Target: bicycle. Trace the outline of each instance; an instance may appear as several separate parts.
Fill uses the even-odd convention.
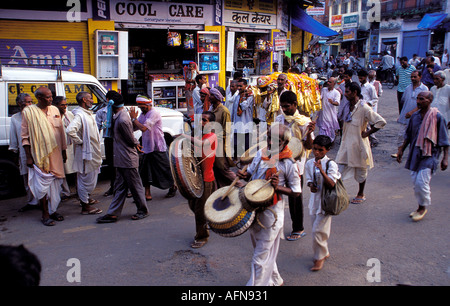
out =
[[[391,89],[395,86],[396,78],[395,69],[393,68],[389,68],[387,72],[387,76],[385,82],[387,83],[387,87],[390,89]]]
[[[379,70],[378,73],[382,73],[381,83],[386,85],[389,89],[392,89],[396,84],[396,74],[395,69],[394,67],[383,71],[384,70]]]

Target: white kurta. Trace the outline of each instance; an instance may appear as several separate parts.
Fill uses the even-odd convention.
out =
[[[373,163],[372,153],[369,141],[369,137],[363,138],[362,139],[361,132],[366,130],[368,124],[374,125],[377,128],[381,129],[386,125],[386,121],[378,113],[374,112],[367,103],[361,99],[355,106],[355,108],[352,113],[352,120],[349,122],[344,121],[343,126],[342,141],[336,157],[336,162],[339,164],[343,164],[353,168],[371,168],[375,165]]]
[[[97,125],[92,111],[78,107],[73,111],[75,114],[74,118],[66,130],[67,135],[71,138],[74,145],[74,158],[73,169],[79,173],[88,173],[94,171],[98,171],[102,163],[102,159],[100,141],[100,137]],[[83,158],[83,142],[87,140],[85,137],[87,131],[89,136],[90,152],[92,158],[89,160]],[[88,131],[83,130],[88,128]],[[85,117],[85,120],[81,117]]]
[[[307,161],[305,168],[305,172],[307,183],[315,183],[318,188],[317,193],[311,193],[309,204],[309,212],[311,216],[312,230],[312,243],[314,254],[314,259],[319,260],[329,255],[328,246],[328,241],[331,231],[331,223],[332,215],[326,215],[322,208],[321,204],[322,200],[323,176],[319,174],[315,176],[315,168],[314,163],[315,159],[311,159]],[[326,165],[329,159],[326,155],[321,161],[322,168],[326,171],[328,176],[335,182],[341,177],[341,175],[338,170],[338,166],[334,161],[330,161],[327,171]]]
[[[341,95],[337,89],[330,90],[327,88],[323,88],[321,92],[322,102],[322,108],[319,112],[317,120],[317,124],[319,128],[319,135],[325,135],[330,137],[332,141],[334,141],[335,135],[335,131],[339,129],[339,123],[337,117],[337,107],[329,102],[329,99],[336,103],[340,104],[341,99]]]
[[[284,195],[276,205],[270,207],[276,214],[276,221],[274,225],[275,216],[271,211],[267,210],[257,215],[258,219],[267,229],[262,228],[258,223],[254,223],[249,229],[252,243],[254,247],[254,252],[251,265],[251,275],[247,285],[250,286],[272,286],[280,285],[284,282],[278,271],[276,261],[278,253],[280,241],[283,233],[284,217]],[[293,192],[301,193],[300,177],[298,168],[294,162],[288,159],[277,162],[276,169],[280,171],[279,178],[279,185],[291,188]],[[265,161],[261,160],[261,151],[260,149],[246,171],[252,175],[251,180],[258,179],[264,179],[268,167]]]
[[[440,88],[437,88],[437,86],[433,86],[430,91],[433,93],[434,98],[431,107],[436,107],[446,120],[448,124],[450,120],[450,85],[447,84]]]
[[[22,145],[21,135],[22,113],[20,112],[15,114],[11,117],[10,126],[10,139],[9,150],[19,154],[19,162],[20,174],[23,175],[28,174],[28,168],[26,162],[26,154],[24,149]]]
[[[67,135],[66,134],[67,145],[66,154],[67,158],[65,163],[64,164],[65,174],[70,174],[76,172],[73,168],[74,156],[74,147],[72,142],[69,136]],[[74,118],[74,114],[70,111],[66,110],[65,114],[62,117],[62,121],[65,129],[68,127]]]

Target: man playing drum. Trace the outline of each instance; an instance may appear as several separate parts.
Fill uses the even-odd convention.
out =
[[[194,150],[201,149],[201,165],[204,182],[204,190],[203,194],[200,198],[192,199],[188,199],[189,208],[194,212],[196,227],[196,235],[191,245],[192,248],[201,248],[206,244],[209,237],[209,232],[206,226],[206,221],[204,213],[204,209],[206,201],[210,195],[215,191],[215,180],[213,168],[216,153],[217,143],[217,136],[211,132],[208,123],[215,121],[215,114],[209,111],[204,111],[202,114],[202,130],[203,134],[202,139],[200,139],[183,134],[179,137],[185,137],[191,141],[194,145]]]
[[[276,260],[278,253],[280,241],[283,232],[284,216],[284,200],[282,195],[295,196],[299,196],[301,192],[300,179],[299,172],[292,157],[292,152],[287,145],[291,137],[291,133],[288,127],[278,123],[274,123],[270,128],[268,132],[268,147],[258,151],[254,159],[245,172],[241,170],[237,173],[239,177],[248,180],[265,179],[270,181],[275,190],[273,205],[268,209],[258,213],[258,218],[259,222],[255,222],[250,228],[251,241],[254,247],[254,251],[251,266],[251,275],[247,285],[252,286],[270,286],[274,285],[278,286],[283,284],[283,280],[280,275],[277,268]]]

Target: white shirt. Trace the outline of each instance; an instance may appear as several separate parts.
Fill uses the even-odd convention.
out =
[[[366,83],[362,84],[361,85],[361,93],[363,97],[363,101],[364,99],[372,108],[376,113],[377,109],[378,97],[375,87],[371,84],[366,81]]]
[[[446,120],[448,124],[450,117],[450,85],[447,84],[440,88],[437,88],[437,86],[433,86],[430,91],[433,93],[433,100],[431,104],[431,107],[436,107]]]
[[[99,169],[102,163],[102,159],[100,143],[100,137],[97,125],[92,111],[79,107],[76,108],[79,110],[70,124],[66,129],[66,133],[72,140],[74,144],[74,159],[73,168],[76,172],[83,173],[88,173]],[[90,160],[83,159],[83,142],[88,141],[90,142],[90,152],[92,155],[92,159]],[[84,129],[89,129],[89,139],[85,139],[84,135],[86,135]],[[82,118],[82,114],[84,115],[84,119]],[[86,121],[86,125],[82,123]]]
[[[310,215],[324,214],[326,213],[322,210],[321,203],[322,197],[321,197],[323,182],[323,177],[320,173],[318,176],[315,176],[315,168],[314,164],[315,158],[306,161],[305,171],[307,184],[311,182],[311,183],[315,183],[318,189],[317,193],[311,193],[309,204],[309,211]],[[330,162],[327,171],[326,168],[326,164],[329,159],[326,155],[321,160],[322,169],[327,172],[327,176],[335,182],[340,178],[341,178],[341,174],[339,172],[337,163],[332,160]]]

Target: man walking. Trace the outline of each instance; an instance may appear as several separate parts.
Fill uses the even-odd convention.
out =
[[[231,118],[233,123],[234,135],[234,155],[235,159],[244,154],[244,152],[248,150],[250,145],[250,136],[253,131],[253,113],[254,97],[252,93],[248,91],[247,86],[247,79],[241,79],[238,84],[239,95],[235,99],[233,106],[233,110],[231,113]]]
[[[411,85],[411,73],[416,70],[415,66],[412,65],[408,63],[408,58],[404,56],[405,57],[401,57],[400,61],[401,67],[400,65],[397,69],[396,74],[398,80],[397,95],[398,106],[399,110],[399,115],[402,110],[403,107],[402,96],[407,86]]]
[[[417,99],[417,106],[419,110],[412,115],[406,130],[404,143],[399,148],[397,154],[397,160],[400,164],[405,149],[409,144],[410,148],[408,158],[404,167],[411,170],[411,177],[414,188],[415,196],[418,203],[418,209],[409,214],[413,221],[419,221],[423,219],[431,203],[431,198],[430,183],[432,175],[438,168],[441,151],[444,151],[441,163],[441,170],[446,170],[448,166],[448,146],[449,148],[448,134],[446,121],[436,108],[430,106],[433,100],[433,94],[427,90],[418,94]]]
[[[429,90],[421,81],[421,74],[420,70],[416,70],[411,73],[411,78],[412,84],[407,87],[402,97],[402,102],[403,106],[397,122],[399,122],[401,126],[399,130],[398,137],[398,148],[404,143],[404,135],[411,116],[418,110],[417,105],[417,98],[419,93]],[[397,156],[393,154],[392,157],[397,157]]]
[[[74,156],[74,150],[72,141],[68,135],[66,135],[66,139],[67,145],[66,154],[67,158],[65,164],[64,162],[65,176],[62,186],[62,200],[68,199],[71,195],[70,188],[70,184],[75,183],[76,177],[76,172],[73,168]],[[61,96],[57,96],[53,99],[52,103],[60,112],[62,121],[64,126],[65,131],[74,118],[74,114],[69,110],[67,108],[67,101],[65,97]]]
[[[25,189],[27,196],[27,204],[18,210],[19,212],[23,212],[28,210],[37,208],[38,201],[33,195],[29,187],[28,182],[28,169],[27,165],[26,154],[22,145],[21,135],[22,117],[23,117],[22,113],[25,107],[32,105],[32,98],[29,94],[25,93],[19,93],[16,98],[16,103],[20,110],[19,112],[11,116],[10,127],[10,141],[8,150],[9,150],[19,155],[18,156],[20,175],[22,176]]]
[[[292,137],[295,137],[302,141],[303,148],[299,160],[296,161],[296,165],[300,176],[301,188],[303,187],[303,176],[305,164],[310,150],[312,149],[314,137],[315,122],[311,121],[309,117],[301,115],[297,109],[297,95],[291,91],[285,91],[280,98],[280,103],[283,114],[276,117],[275,121],[284,126],[288,127]],[[289,196],[288,199],[289,207],[292,223],[292,231],[290,235],[285,238],[289,241],[295,241],[305,236],[303,222],[303,202],[302,193],[298,196]]]
[[[39,87],[34,94],[39,103],[26,107],[23,111],[23,117],[21,129],[22,144],[26,153],[27,165],[29,168],[29,187],[33,194],[40,202],[42,210],[42,223],[47,226],[52,226],[56,224],[53,220],[61,221],[65,218],[56,211],[60,202],[61,185],[65,176],[64,169],[64,163],[66,159],[66,137],[60,113],[56,107],[51,105],[53,98],[52,92],[47,87]]]
[[[349,84],[346,88],[345,94],[348,101],[344,107],[340,118],[343,122],[343,131],[341,144],[335,160],[339,166],[339,170],[344,180],[353,173],[355,179],[359,184],[359,190],[357,196],[350,202],[353,204],[362,204],[366,199],[364,191],[368,170],[374,166],[368,137],[386,125],[386,121],[368,105],[362,100],[361,89],[357,83],[354,82]],[[367,129],[369,123],[371,128]]]
[[[90,93],[82,91],[77,94],[76,99],[79,106],[73,110],[74,118],[65,131],[74,144],[74,159],[73,168],[77,173],[77,189],[82,209],[81,213],[85,215],[92,214],[100,214],[102,210],[89,206],[89,201],[90,195],[96,187],[98,175],[100,171],[100,167],[102,163],[102,159],[100,143],[100,137],[93,112],[90,108],[92,107],[94,102]]]
[[[127,195],[129,189],[131,193],[138,212],[132,216],[132,220],[139,220],[148,216],[148,210],[145,198],[145,191],[138,171],[139,165],[139,161],[138,150],[140,150],[139,142],[135,138],[133,134],[133,125],[126,109],[124,109],[124,101],[122,96],[118,93],[114,91],[110,93],[110,98],[113,102],[110,101],[108,105],[108,117],[112,117],[112,132],[114,144],[113,150],[114,154],[114,165],[116,168],[116,176],[114,188],[114,196],[109,208],[107,214],[97,219],[97,223],[107,223],[116,222],[121,214]]]
[[[154,186],[160,189],[169,189],[166,198],[175,196],[177,189],[174,182],[170,168],[170,164],[164,134],[162,130],[162,118],[159,112],[152,107],[152,100],[146,96],[138,95],[136,101],[142,112],[139,118],[137,112],[133,106],[130,111],[130,115],[134,129],[138,129],[142,131],[142,149],[144,153],[142,157],[140,168],[140,174],[145,190],[145,197],[147,201],[152,199],[150,186]]]
[[[339,131],[339,123],[337,119],[337,108],[341,101],[341,96],[338,90],[335,89],[336,79],[333,77],[331,77],[326,84],[328,85],[321,90],[322,104],[322,108],[319,112],[317,120],[317,124],[319,128],[319,135],[324,135],[329,136],[333,143],[335,138],[337,129]]]

